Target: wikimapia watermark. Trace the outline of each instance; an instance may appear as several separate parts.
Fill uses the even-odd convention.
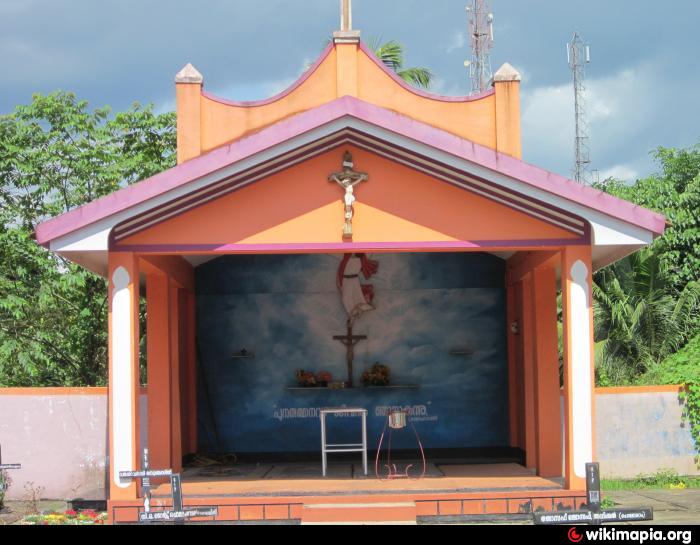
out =
[[[632,542],[642,544],[657,541],[680,542],[687,545],[693,542],[691,530],[656,530],[652,527],[647,529],[633,530],[601,527],[595,530],[586,530],[581,533],[575,528],[571,528],[568,534],[569,540],[573,543],[580,543],[584,541],[592,542],[597,541],[613,541]]]

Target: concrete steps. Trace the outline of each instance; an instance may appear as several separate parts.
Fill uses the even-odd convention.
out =
[[[302,507],[302,525],[417,525],[417,512],[415,502],[385,503],[329,503],[307,504]]]

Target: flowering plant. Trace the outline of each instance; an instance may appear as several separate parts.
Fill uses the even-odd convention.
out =
[[[296,372],[296,376],[299,386],[304,387],[313,387],[317,386],[317,381],[315,376],[313,372],[309,372],[299,368]]]
[[[367,371],[362,375],[361,380],[364,386],[388,386],[390,379],[390,370],[388,367],[377,362]]]
[[[323,383],[327,384],[333,381],[333,377],[330,372],[324,371],[322,371],[316,374],[316,381],[319,383],[323,384]]]
[[[62,513],[54,512],[44,514],[27,516],[18,523],[21,525],[104,525],[107,519],[107,513],[98,513],[91,510],[87,510],[78,512],[73,510],[69,510]]]

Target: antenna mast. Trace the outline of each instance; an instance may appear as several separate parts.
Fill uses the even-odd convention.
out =
[[[586,44],[578,33],[574,33],[571,43],[567,44],[567,56],[569,65],[573,73],[575,108],[575,156],[574,177],[577,182],[584,184],[590,184],[590,166],[591,166],[588,128],[585,105],[586,92],[585,81],[585,66],[590,63],[590,47]]]
[[[466,9],[468,14],[468,24],[472,53],[471,61],[465,62],[465,66],[470,67],[471,93],[476,94],[486,91],[490,86],[492,78],[492,71],[490,55],[494,42],[493,22],[494,18],[491,8],[491,0],[471,0]]]

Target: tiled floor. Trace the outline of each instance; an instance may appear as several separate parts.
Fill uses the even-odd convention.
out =
[[[365,478],[360,464],[329,464],[327,479],[322,477],[320,464],[285,464],[217,466],[186,469],[183,476],[183,490],[186,495],[204,496],[211,495],[237,495],[319,493],[323,494],[337,492],[366,493],[413,491],[486,491],[529,490],[562,490],[559,483],[533,475],[529,470],[516,464],[461,464],[456,461],[438,461],[427,465],[426,478],[420,479],[415,478],[391,480],[377,479],[374,473],[374,464],[370,464],[370,474]],[[411,477],[421,475],[423,465],[413,462],[415,466],[408,471]],[[154,491],[154,495],[168,495],[170,485],[162,485]],[[406,463],[396,463],[400,470]]]

